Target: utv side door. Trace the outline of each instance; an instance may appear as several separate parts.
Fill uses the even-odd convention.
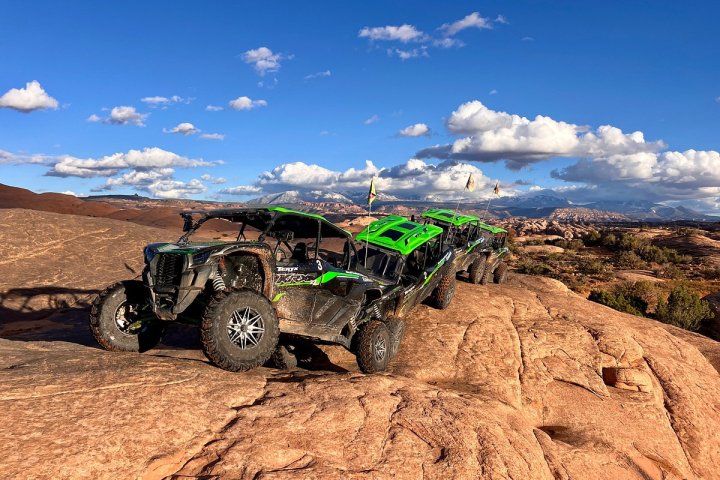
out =
[[[365,281],[361,275],[350,270],[351,266],[357,261],[357,253],[351,240],[347,238],[343,243],[342,252],[333,252],[323,248],[322,240],[318,262],[322,270],[315,293],[314,308],[312,318],[312,324],[339,333],[346,324],[359,313],[364,292]]]
[[[277,293],[276,298],[272,299],[276,304],[276,310],[279,318],[302,323],[309,323],[312,318],[315,301],[316,286],[322,273],[322,264],[317,258],[317,241],[319,237],[319,223],[315,220],[311,220],[291,215],[282,215],[274,222],[278,230],[287,230],[300,233],[299,237],[295,237],[290,245],[292,251],[288,257],[276,262],[276,273],[275,284]]]

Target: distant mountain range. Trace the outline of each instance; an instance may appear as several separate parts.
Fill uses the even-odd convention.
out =
[[[646,201],[602,201],[583,204],[578,204],[561,197],[543,194],[512,197],[501,197],[491,201],[489,211],[493,216],[502,218],[512,216],[534,218],[550,217],[561,208],[564,215],[574,209],[578,209],[578,216],[588,216],[588,220],[599,218],[613,218],[609,213],[619,214],[631,220],[642,221],[673,221],[677,220],[718,221],[718,217],[709,216],[682,206],[674,207]],[[286,191],[263,196],[247,201],[248,204],[270,204],[293,205],[312,203],[331,203],[364,206],[367,198],[365,193],[342,193],[322,191]],[[401,198],[391,195],[379,193],[374,206],[383,206],[385,211],[394,206],[406,206],[415,209],[441,206],[454,209],[458,202],[453,201]],[[473,210],[485,210],[487,201],[476,201],[468,202],[462,201],[462,208]]]
[[[495,217],[564,218],[610,221],[624,217],[636,221],[675,221],[679,220],[702,221],[720,221],[718,217],[706,215],[682,206],[674,207],[647,201],[601,201],[582,204],[574,203],[565,198],[544,193],[523,196],[494,198],[490,203],[489,214]],[[318,190],[307,191],[299,190],[292,190],[265,195],[242,202],[244,204],[274,204],[306,209],[314,204],[323,211],[328,204],[338,206],[326,213],[349,214],[366,206],[367,196],[365,192],[342,193]],[[432,207],[456,208],[458,201],[452,201],[415,198],[401,198],[379,192],[372,209],[387,213],[396,209],[417,211]],[[136,195],[99,195],[86,197],[87,200],[107,200],[114,198],[140,202],[154,200]],[[485,212],[487,201],[461,201],[461,208],[468,211]],[[214,203],[210,201],[200,201],[197,203]]]

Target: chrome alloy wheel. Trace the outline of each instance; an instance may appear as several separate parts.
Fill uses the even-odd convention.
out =
[[[381,362],[383,361],[386,355],[387,347],[385,340],[381,335],[378,335],[375,342],[374,349],[374,356],[376,361]]]
[[[251,348],[257,346],[264,334],[265,330],[262,315],[255,310],[249,307],[245,307],[234,311],[231,316],[227,326],[227,333],[231,342],[242,349]]]

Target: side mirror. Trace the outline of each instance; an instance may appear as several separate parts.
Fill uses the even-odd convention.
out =
[[[191,230],[193,226],[193,221],[191,216],[184,216],[183,231],[183,232],[187,232]]]

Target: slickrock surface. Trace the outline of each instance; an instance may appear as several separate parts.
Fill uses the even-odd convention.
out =
[[[40,320],[29,318],[25,329],[0,328],[0,476],[4,478],[419,478],[576,479],[595,478],[720,478],[720,377],[710,361],[718,358],[718,344],[710,339],[608,309],[581,298],[556,281],[515,275],[507,285],[476,286],[460,282],[454,302],[443,312],[422,305],[410,316],[402,349],[385,374],[361,375],[351,355],[338,347],[326,347],[307,368],[286,372],[265,368],[235,375],[206,364],[192,330],[174,328],[163,346],[144,354],[108,353],[92,347],[80,310],[55,311],[51,323],[32,329]],[[84,270],[100,271],[90,242],[83,267],[62,272],[83,288],[101,288],[82,278]],[[114,273],[123,277],[122,258],[115,257]],[[132,225],[141,244],[148,229]],[[17,281],[34,282],[31,276],[16,276]],[[90,225],[75,225],[76,235]],[[0,240],[8,240],[7,231],[0,229]]]

